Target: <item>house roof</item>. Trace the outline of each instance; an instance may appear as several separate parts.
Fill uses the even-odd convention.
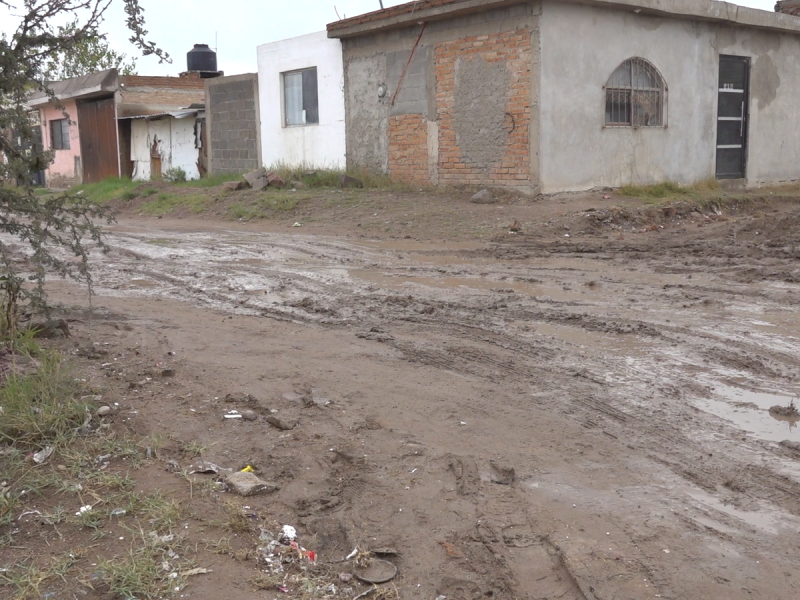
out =
[[[715,0],[560,0],[584,5],[638,11],[644,14],[661,15],[696,20],[728,23],[733,25],[770,30],[777,32],[800,34],[800,21],[791,15],[743,7],[732,3]],[[368,34],[382,30],[409,26],[418,23],[445,19],[458,15],[484,11],[489,9],[523,3],[528,0],[419,0],[331,23],[327,25],[328,36],[334,38],[345,38]],[[797,0],[786,0],[793,3]]]
[[[131,117],[152,116],[171,112],[195,104],[205,104],[205,80],[192,77],[161,77],[139,76],[120,76],[118,117]]]
[[[198,77],[180,77],[119,75],[116,69],[109,69],[84,76],[51,83],[50,88],[59,100],[89,98],[103,95],[118,94],[118,117],[143,116],[167,113],[205,102],[205,80]],[[44,92],[38,91],[33,94],[28,102],[29,107],[38,107],[49,103],[52,99]]]
[[[118,74],[116,69],[110,69],[83,76],[49,83],[49,87],[58,99],[73,99],[107,93],[113,93],[117,88]],[[42,91],[36,91],[31,96],[28,102],[29,106],[39,106],[49,103],[51,99],[49,95]]]
[[[169,116],[178,119],[183,119],[189,117],[196,116],[204,112],[204,107],[191,107],[175,111],[174,111],[151,114],[133,115],[120,116],[119,120],[134,119],[140,119],[153,120]]]

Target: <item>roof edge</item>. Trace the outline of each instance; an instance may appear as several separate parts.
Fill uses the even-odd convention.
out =
[[[648,14],[696,20],[727,23],[740,26],[800,35],[800,19],[792,15],[745,7],[719,0],[672,0],[668,2],[661,0],[560,0],[564,2],[623,10],[638,11]],[[328,24],[327,29],[329,38],[344,38],[360,36],[383,30],[410,26],[416,23],[435,21],[462,14],[522,3],[529,0],[427,0],[423,2],[412,2]]]

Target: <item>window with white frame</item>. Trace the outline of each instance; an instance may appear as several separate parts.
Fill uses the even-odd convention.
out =
[[[284,73],[283,78],[284,100],[284,126],[297,126],[319,124],[317,69],[315,67],[302,70]]]
[[[667,87],[662,76],[653,64],[642,58],[635,57],[624,61],[612,74],[605,87],[605,126],[610,127],[662,127],[666,125],[666,105]]]

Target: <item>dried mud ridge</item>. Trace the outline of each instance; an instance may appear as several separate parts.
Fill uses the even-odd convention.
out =
[[[421,589],[454,598],[694,598],[700,589],[711,597],[797,597],[797,532],[800,521],[800,475],[794,423],[772,420],[767,406],[733,406],[725,390],[790,398],[798,392],[799,356],[800,209],[756,209],[727,216],[718,210],[627,214],[593,211],[571,216],[568,239],[535,231],[501,237],[485,247],[433,247],[410,243],[356,243],[340,239],[225,231],[191,233],[124,227],[111,236],[114,253],[102,260],[99,295],[173,299],[235,315],[247,315],[352,335],[361,344],[378,344],[386,357],[427,373],[444,373],[472,383],[476,392],[459,404],[448,398],[435,408],[437,419],[449,414],[445,428],[476,430],[455,455],[442,442],[433,453],[413,433],[382,427],[380,416],[364,420],[348,442],[348,424],[331,414],[327,432],[340,431],[332,454],[329,439],[315,441],[310,430],[275,445],[272,459],[306,465],[297,452],[329,456],[324,463],[327,492],[297,501],[295,515],[323,537],[328,529],[341,532],[336,551],[351,547],[364,523],[386,535],[373,543],[437,549],[449,557],[431,572],[405,554],[400,569],[432,577]],[[393,480],[415,487],[421,497],[404,529],[382,528],[399,505]],[[284,399],[284,418],[300,420],[298,432],[321,420],[302,411],[326,411],[319,406],[298,408]],[[730,416],[739,410],[751,416],[749,435]],[[433,523],[426,503],[447,503]],[[498,471],[514,470],[513,481],[494,482]],[[780,576],[766,581],[763,563]],[[571,507],[582,503],[585,512],[575,517]],[[563,426],[566,439],[552,431]]]

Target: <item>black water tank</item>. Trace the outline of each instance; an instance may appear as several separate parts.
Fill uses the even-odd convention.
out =
[[[195,44],[193,49],[187,53],[187,71],[217,72],[217,60],[216,53],[206,44]]]

